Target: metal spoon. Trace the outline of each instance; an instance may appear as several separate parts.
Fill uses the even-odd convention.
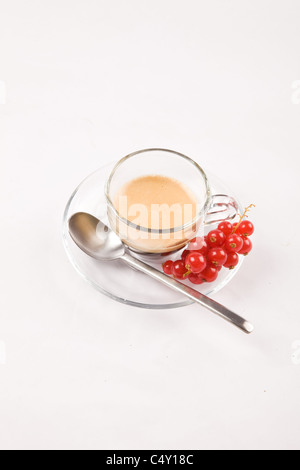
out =
[[[246,333],[250,333],[255,329],[250,323],[222,305],[209,298],[192,288],[181,283],[150,266],[129,255],[125,250],[125,246],[116,234],[98,219],[91,215],[86,213],[81,212],[73,215],[69,221],[69,231],[72,238],[77,245],[88,255],[98,260],[105,261],[111,261],[120,259],[129,265],[159,281],[169,287],[210,310],[224,319],[232,323]]]

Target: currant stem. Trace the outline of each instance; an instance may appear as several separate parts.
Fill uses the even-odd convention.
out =
[[[188,270],[184,275],[184,279],[190,275],[192,271],[189,269]]]
[[[245,210],[243,214],[244,215],[241,215],[239,214],[240,219],[238,223],[233,231],[233,233],[235,233],[243,220],[246,217],[248,217],[247,212],[253,207],[255,207],[255,204],[250,204]]]

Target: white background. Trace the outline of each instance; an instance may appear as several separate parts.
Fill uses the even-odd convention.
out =
[[[300,72],[300,4],[298,0],[9,0],[1,0],[0,31],[0,160],[1,229],[0,234],[0,448],[15,449],[300,449],[300,375],[299,238]],[[61,238],[61,220],[68,197],[80,181],[103,164],[146,147],[167,147],[191,156],[231,187],[245,205],[256,203],[251,218],[256,224],[255,248],[232,283],[213,297],[255,323],[256,331],[250,337],[196,305],[169,311],[145,311],[116,303],[91,288],[74,271],[65,254]]]

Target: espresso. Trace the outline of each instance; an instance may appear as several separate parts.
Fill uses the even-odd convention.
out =
[[[165,176],[155,175],[148,175],[130,181],[120,188],[115,198],[115,206],[120,216],[139,226],[154,230],[167,230],[182,226],[192,221],[197,216],[197,200],[193,193],[184,185],[178,181]]]
[[[116,213],[109,212],[110,223],[113,229],[127,245],[138,251],[152,253],[167,253],[181,248],[191,239],[195,236],[201,220],[197,217],[198,202],[196,197],[190,189],[179,181],[165,176],[155,175],[148,175],[129,181],[119,189],[113,200]]]

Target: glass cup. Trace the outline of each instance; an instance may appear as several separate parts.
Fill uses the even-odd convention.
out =
[[[116,164],[106,184],[105,191],[108,209],[108,218],[112,229],[131,250],[143,254],[161,254],[173,252],[181,249],[198,234],[203,233],[206,225],[229,219],[233,219],[237,213],[238,206],[234,198],[224,195],[212,195],[208,179],[203,169],[192,159],[180,153],[171,150],[154,148],[134,152],[125,157]],[[155,213],[148,210],[148,219],[143,216],[142,221],[149,220],[146,224],[141,224],[138,211],[134,220],[128,216],[130,209],[120,211],[120,203],[116,201],[120,190],[128,183],[136,179],[151,176],[167,177],[180,183],[193,197],[192,207],[173,206],[169,208],[169,219],[163,211],[164,223],[159,225],[151,223],[154,218]],[[155,210],[160,211],[162,207],[155,206]],[[123,201],[123,208],[127,201]],[[138,209],[146,210],[143,207]]]

